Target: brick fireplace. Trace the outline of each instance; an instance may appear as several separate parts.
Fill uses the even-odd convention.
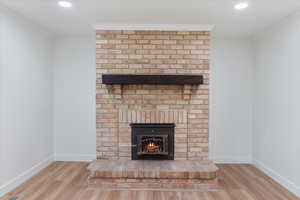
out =
[[[175,124],[174,139],[174,160],[208,160],[208,154],[209,92],[209,65],[210,43],[210,33],[206,31],[115,31],[98,30],[96,34],[97,80],[96,102],[97,110],[97,159],[117,160],[124,159],[128,160],[132,159],[132,135],[131,124]],[[109,85],[103,84],[102,74],[146,74],[204,75],[204,85],[177,85],[119,84]]]

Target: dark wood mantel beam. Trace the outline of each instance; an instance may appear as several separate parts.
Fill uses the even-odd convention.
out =
[[[103,74],[102,76],[102,80],[103,84],[121,84],[119,85],[126,84],[147,84],[168,85],[198,85],[203,84],[203,76],[201,75],[168,75],[164,74],[158,75],[148,75],[142,74],[144,75],[124,74]]]

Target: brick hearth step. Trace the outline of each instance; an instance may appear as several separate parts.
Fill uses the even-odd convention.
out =
[[[208,190],[217,188],[217,176],[218,168],[213,162],[209,161],[158,161],[140,160],[136,161],[130,160],[98,160],[93,162],[87,167],[89,178],[89,184],[99,186],[104,189],[134,189],[165,190],[178,190],[182,189],[199,190],[203,189]]]

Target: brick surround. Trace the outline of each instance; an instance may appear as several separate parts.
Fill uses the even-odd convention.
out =
[[[208,145],[209,71],[210,37],[210,33],[205,31],[110,31],[98,30],[96,34],[97,82],[96,100],[97,112],[97,155],[98,159],[108,159],[112,160],[125,159],[131,159],[131,132],[130,123],[175,123],[175,160],[208,160]],[[199,74],[204,75],[204,85],[195,86],[187,85],[183,86],[173,85],[115,85],[111,86],[102,84],[101,76],[103,73],[130,74]]]

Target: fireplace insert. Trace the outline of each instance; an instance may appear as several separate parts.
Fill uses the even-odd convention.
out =
[[[132,132],[132,160],[174,160],[174,134],[175,124],[131,124]]]

